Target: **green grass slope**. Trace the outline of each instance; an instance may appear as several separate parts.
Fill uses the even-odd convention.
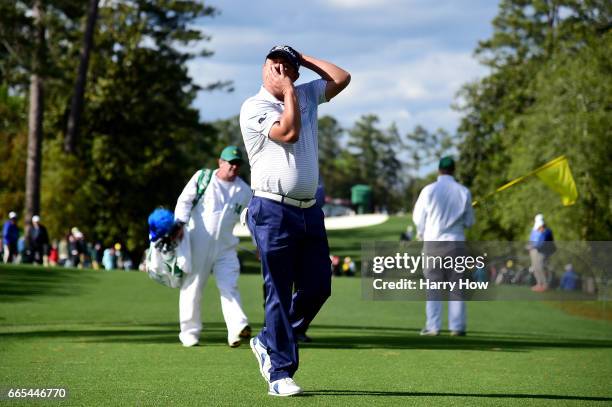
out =
[[[0,388],[67,387],[69,397],[52,405],[81,406],[109,406],[310,405],[458,405],[612,405],[612,325],[609,321],[588,319],[567,314],[561,308],[538,302],[476,302],[468,304],[468,336],[460,339],[444,334],[434,338],[418,336],[424,320],[424,304],[419,302],[371,302],[361,300],[360,278],[336,278],[333,282],[333,293],[309,331],[315,342],[300,347],[300,368],[295,379],[306,391],[305,397],[279,400],[270,397],[248,345],[232,350],[226,344],[226,334],[214,279],[209,280],[202,307],[205,326],[200,347],[183,348],[178,341],[178,291],[156,284],[143,273],[109,272],[0,266]],[[330,233],[330,243],[340,255],[358,254],[358,244],[363,240],[395,239],[404,226],[398,218],[376,228]],[[241,276],[240,286],[246,313],[257,331],[263,319],[261,279],[256,273]],[[1,405],[49,405],[47,400],[10,400],[0,398]]]

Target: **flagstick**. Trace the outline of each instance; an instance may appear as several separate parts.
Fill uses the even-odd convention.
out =
[[[524,181],[526,179],[535,175],[539,172],[550,167],[555,165],[567,158],[563,155],[562,155],[545,164],[525,175],[515,179],[509,182],[498,188],[494,191],[484,196],[481,200],[485,200],[495,194],[509,188],[514,185]],[[472,203],[473,208],[479,204],[479,200],[475,200]]]

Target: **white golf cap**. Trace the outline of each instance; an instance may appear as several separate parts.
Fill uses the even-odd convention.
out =
[[[13,219],[17,218],[17,214],[13,211],[9,212],[9,216],[8,214],[9,219]]]
[[[534,230],[539,228],[545,224],[543,214],[537,214],[534,219],[534,224],[533,228]]]
[[[32,222],[40,222],[40,216],[38,215],[34,215],[32,218]]]

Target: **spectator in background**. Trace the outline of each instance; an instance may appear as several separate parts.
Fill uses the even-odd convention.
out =
[[[356,270],[356,266],[351,257],[347,256],[343,259],[342,272],[345,276],[352,276],[354,275]]]
[[[117,265],[116,264],[116,258],[115,251],[114,247],[111,247],[104,250],[102,260],[102,264],[105,270],[109,271],[115,269],[116,269]]]
[[[79,260],[77,244],[75,236],[71,232],[68,236],[68,258],[65,263],[65,267],[77,267]]]
[[[71,233],[68,238],[69,258],[69,262],[71,267],[77,267],[82,268],[84,260],[85,249],[84,234],[76,227],[71,228]]]
[[[69,235],[65,236],[67,237],[62,238],[59,242],[57,246],[58,256],[58,264],[61,266],[67,266],[67,264],[69,260]]]
[[[24,263],[30,263],[31,261],[26,245],[26,239],[24,235],[20,236],[17,242],[17,255],[15,259],[15,262],[19,264]]]
[[[486,282],[488,281],[487,270],[483,267],[477,267],[474,273],[474,280],[478,282]]]
[[[32,263],[48,265],[48,259],[50,244],[47,230],[45,226],[40,223],[40,216],[35,214],[32,218],[32,224],[28,231],[26,238],[26,245],[30,252],[31,259]]]
[[[571,263],[565,266],[565,271],[561,279],[560,284],[560,289],[564,291],[573,291],[579,288],[580,277],[575,271]]]
[[[145,249],[145,251],[144,251],[138,266],[138,270],[142,272],[146,272],[146,261],[148,254],[149,249]]]
[[[542,214],[537,214],[534,220],[534,224],[529,239],[530,241],[528,247],[530,255],[534,276],[536,280],[536,284],[531,289],[536,292],[542,292],[548,290],[549,286],[549,278],[546,274],[546,269],[549,257],[556,251],[552,230],[546,225]]]
[[[81,259],[80,263],[82,266],[82,268],[92,268],[92,263],[93,257],[92,259],[91,253],[93,245],[89,242],[83,240],[83,254],[81,255]]]
[[[123,258],[122,247],[121,243],[116,242],[114,246],[115,259],[116,265],[116,269],[123,269],[124,265],[123,264]]]
[[[409,241],[413,240],[414,236],[414,228],[412,225],[408,225],[405,232],[400,235],[400,241]]]
[[[99,270],[102,264],[103,257],[104,251],[102,247],[102,244],[98,241],[91,247],[90,254],[91,259],[92,263],[92,267],[96,270]]]
[[[82,268],[86,266],[86,262],[87,252],[86,243],[84,235],[78,228],[73,228],[76,229],[75,234],[77,244],[79,259],[79,268]]]
[[[495,282],[498,274],[497,267],[495,264],[491,264],[489,269],[490,279],[489,281]]]
[[[3,247],[3,257],[4,263],[10,263],[14,262],[18,253],[17,245],[19,237],[19,231],[17,225],[17,215],[15,212],[11,211],[8,216],[8,220],[4,222],[3,229],[2,239]]]
[[[121,268],[125,271],[131,271],[133,267],[133,262],[128,252],[125,248],[122,253],[121,259],[122,261],[122,266]]]
[[[53,240],[55,241],[52,241],[51,246],[49,253],[49,265],[52,266],[57,266],[58,264],[59,259],[58,252],[58,244],[57,240]]]
[[[496,276],[495,281],[494,279],[496,285],[499,285],[510,282],[508,276],[512,267],[513,263],[512,260],[508,260],[505,264],[502,265],[499,271]]]
[[[341,271],[340,256],[334,255],[330,255],[331,263],[332,275],[337,276],[341,275]]]

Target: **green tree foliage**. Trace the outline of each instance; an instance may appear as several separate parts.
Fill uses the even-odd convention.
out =
[[[25,214],[26,234],[29,234],[30,221],[33,216],[40,214],[40,195],[42,150],[43,136],[44,106],[44,69],[47,58],[45,12],[43,0],[33,0],[32,15],[34,19],[35,33],[32,39],[34,46],[31,61],[29,95],[28,130],[28,140],[26,166],[25,199]]]
[[[350,168],[352,164],[352,156],[345,151],[342,147],[344,141],[345,131],[336,119],[328,115],[321,117],[318,121],[319,165],[320,176],[325,187],[326,194],[335,198],[342,198],[347,199],[350,195],[350,188],[352,185],[350,173]]]
[[[334,175],[328,169],[328,165],[332,163],[340,154],[342,150],[341,144],[344,134],[344,130],[339,123],[333,116],[326,115],[318,119],[318,132],[319,154],[319,159],[321,163],[321,173],[326,178],[330,178]]]
[[[122,239],[130,250],[142,246],[147,234],[146,216],[157,205],[173,206],[176,197],[193,171],[202,165],[197,153],[208,151],[207,136],[213,134],[212,128],[199,124],[198,112],[190,107],[198,89],[193,85],[184,65],[190,56],[173,48],[174,41],[187,42],[200,38],[200,33],[186,26],[192,18],[209,14],[213,11],[193,2],[142,1],[134,3],[122,2],[101,9],[99,42],[92,59],[92,82],[87,94],[89,103],[85,111],[82,137],[79,141],[77,161],[67,156],[55,161],[44,170],[45,185],[50,186],[58,182],[58,187],[75,196],[70,208],[64,212],[67,221],[81,225],[90,235],[103,237],[107,242]],[[45,190],[46,207],[57,208],[66,203],[60,194],[51,188]],[[55,158],[61,143],[60,132],[48,150]]]
[[[608,164],[611,139],[609,135],[610,111],[610,29],[612,25],[612,6],[606,1],[547,1],[505,0],[500,3],[499,13],[493,22],[494,32],[492,38],[479,44],[475,54],[491,69],[491,74],[477,82],[466,85],[461,94],[464,103],[461,108],[463,116],[458,132],[462,139],[458,175],[471,189],[475,198],[484,196],[511,179],[524,174],[564,153],[568,158],[578,185],[579,201],[574,207],[562,207],[559,198],[536,180],[531,181],[495,195],[480,206],[476,214],[478,220],[473,235],[482,239],[525,239],[534,215],[538,212],[544,213],[559,239],[609,239],[612,214]]]
[[[325,186],[327,195],[336,198],[350,199],[352,186],[356,184],[368,184],[374,189],[374,206],[392,211],[410,210],[425,182],[436,177],[427,176],[423,177],[423,170],[436,172],[432,164],[437,162],[441,156],[452,153],[456,145],[456,138],[441,128],[432,133],[421,126],[416,126],[414,130],[402,136],[394,122],[386,129],[380,128],[378,116],[372,114],[362,116],[347,130],[343,129],[335,118],[328,116],[321,117],[318,124],[320,173]]]
[[[520,187],[500,203],[501,213],[500,220],[502,225],[509,229],[521,230],[516,220],[533,217],[533,206],[525,203],[537,202],[537,210],[549,214],[548,222],[559,230],[565,240],[607,240],[611,237],[612,223],[612,169],[609,163],[612,152],[610,125],[612,117],[612,58],[612,33],[608,33],[607,38],[584,47],[576,52],[560,54],[555,59],[548,62],[538,74],[532,85],[537,98],[533,105],[511,123],[507,132],[517,141],[508,149],[510,157],[521,157],[511,161],[508,172],[511,177],[523,174],[541,164],[544,158],[554,157],[562,153],[568,157],[579,193],[577,205],[561,208],[559,198],[538,181]],[[512,208],[515,216],[508,216]]]
[[[402,162],[400,158],[402,150],[402,139],[395,125],[391,125],[388,129],[379,129],[378,124],[379,120],[377,116],[369,114],[361,117],[348,132],[348,146],[351,156],[348,167],[350,171],[352,184],[366,184],[372,187],[374,204],[388,209],[392,211],[397,210],[404,206],[402,201],[404,181],[402,171]]]
[[[84,94],[87,82],[87,75],[89,63],[89,58],[93,44],[93,37],[97,19],[99,4],[99,0],[89,0],[89,7],[84,32],[84,39],[80,54],[80,60],[70,106],[64,143],[64,148],[67,153],[74,154],[75,141],[79,133],[79,128],[84,102]]]
[[[234,145],[240,147],[244,153],[245,151],[244,144],[241,132],[239,120],[239,114],[227,119],[218,120],[212,123],[217,135],[213,146],[214,150],[217,155],[222,151],[222,149],[230,145]],[[216,161],[215,163],[209,163],[212,165],[216,165]]]
[[[212,155],[215,128],[200,123],[198,112],[190,106],[199,88],[189,79],[185,63],[196,55],[185,51],[185,45],[209,39],[190,24],[196,19],[214,15],[217,10],[195,1],[140,0],[130,1],[107,1],[101,3],[90,64],[81,131],[73,157],[62,154],[62,143],[83,34],[86,2],[61,0],[44,2],[47,8],[48,64],[46,68],[45,139],[43,148],[42,215],[52,236],[59,237],[73,225],[85,232],[87,238],[103,240],[106,245],[119,240],[130,250],[140,251],[147,242],[147,214],[158,205],[172,206],[188,178]],[[27,2],[2,3],[1,28],[9,27],[13,34],[4,37],[0,49],[1,78],[9,92],[24,97],[27,91],[28,43],[24,40],[32,29]],[[18,146],[21,127],[10,129],[1,129],[9,135],[11,145]],[[17,196],[22,187],[9,187],[1,196]],[[3,165],[0,177],[8,177],[8,167]],[[223,83],[213,83],[209,88],[224,87]],[[201,50],[197,55],[210,55],[210,50]],[[5,98],[0,101],[4,110],[8,106]],[[17,118],[10,121],[13,126],[20,122]],[[2,146],[2,153],[10,147]],[[9,210],[2,201],[2,209]],[[11,158],[20,156],[11,152]]]
[[[418,124],[412,132],[406,133],[406,140],[403,145],[408,157],[406,166],[407,170],[407,184],[405,190],[404,200],[410,210],[414,205],[422,188],[429,183],[434,181],[437,174],[437,164],[441,157],[453,154],[457,143],[456,136],[452,135],[447,131],[441,128],[432,133]],[[425,170],[428,174],[424,178],[422,174]]]
[[[27,118],[24,98],[19,96],[11,96],[6,86],[0,86],[0,160],[1,164],[0,179],[0,218],[6,218],[11,210],[21,213],[23,209],[24,198],[25,161],[27,145]]]
[[[210,156],[202,165],[211,168],[215,168],[218,164],[218,158],[221,151],[226,147],[232,145],[238,146],[243,153],[244,161],[240,171],[240,176],[245,182],[250,183],[250,168],[248,164],[248,159],[241,132],[238,114],[230,118],[218,120],[213,122],[212,125],[216,134]]]

